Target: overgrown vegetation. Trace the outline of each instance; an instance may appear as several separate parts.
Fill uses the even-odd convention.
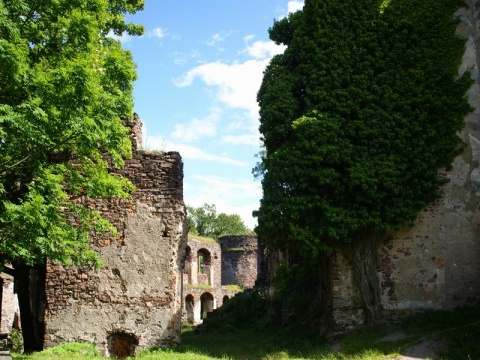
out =
[[[209,291],[210,290],[214,289],[214,287],[210,285],[204,284],[192,284],[188,283],[183,285],[185,286],[183,287],[187,288],[200,289]]]
[[[150,360],[160,359],[169,360],[243,359],[280,360],[307,359],[330,360],[392,360],[420,341],[429,339],[439,341],[442,345],[435,360],[480,359],[480,346],[478,339],[480,332],[480,305],[451,311],[428,311],[423,314],[415,314],[406,318],[397,327],[372,329],[365,331],[357,331],[328,340],[315,333],[285,328],[273,327],[266,323],[252,324],[246,328],[220,326],[205,332],[198,333],[192,328],[187,328],[182,335],[182,344],[176,349],[151,350],[140,353],[135,359]],[[67,344],[28,356],[26,355],[13,354],[14,360],[67,360],[74,359],[97,360],[102,359],[91,344]],[[381,340],[390,333],[401,333],[405,335],[389,342]]]
[[[231,285],[227,285],[226,287],[229,291],[238,292],[242,292],[244,290],[242,286],[235,284],[229,284]]]
[[[319,314],[324,320],[331,307],[330,271],[331,265],[328,256],[334,251],[341,251],[352,265],[354,280],[360,292],[367,324],[380,322],[381,308],[379,283],[376,266],[378,244],[386,239],[387,231],[411,225],[420,210],[439,197],[438,189],[445,182],[439,175],[439,168],[449,167],[453,159],[462,149],[461,139],[457,135],[464,125],[464,117],[470,110],[465,94],[471,83],[468,74],[457,76],[465,41],[454,34],[458,22],[452,15],[465,3],[460,0],[425,1],[421,0],[362,0],[358,1],[306,0],[304,9],[276,22],[268,32],[272,41],[288,46],[284,53],[274,57],[265,71],[258,97],[260,108],[260,130],[265,148],[261,162],[254,171],[262,178],[263,196],[258,213],[258,226],[255,231],[269,247],[289,252],[288,264],[317,270],[317,302],[324,308]]]

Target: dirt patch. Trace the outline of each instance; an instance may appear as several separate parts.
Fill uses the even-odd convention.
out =
[[[437,352],[441,348],[442,342],[430,339],[425,339],[419,343],[406,349],[403,353],[397,360],[408,360],[433,359]]]

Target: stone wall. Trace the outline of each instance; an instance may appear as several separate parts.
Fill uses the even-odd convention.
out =
[[[10,333],[15,318],[15,314],[18,314],[18,303],[17,298],[13,291],[14,286],[12,277],[2,274],[3,282],[3,288],[1,314],[0,333]]]
[[[379,274],[382,293],[382,303],[387,317],[394,317],[403,313],[427,308],[446,309],[461,305],[472,304],[480,300],[480,220],[478,206],[480,202],[480,89],[478,76],[479,50],[480,41],[479,16],[480,1],[467,0],[468,7],[458,11],[457,15],[462,21],[456,32],[467,39],[465,54],[458,74],[471,70],[474,83],[468,94],[469,101],[474,110],[465,120],[466,126],[460,135],[466,145],[465,151],[455,159],[449,172],[444,174],[449,181],[441,189],[442,199],[423,210],[419,215],[413,228],[404,230],[392,235],[392,239],[382,245],[379,251]],[[334,311],[337,330],[347,330],[362,323],[362,313],[359,297],[352,285],[352,276],[350,267],[341,254],[337,254],[334,279]]]
[[[259,262],[258,240],[256,235],[235,235],[233,236],[224,236],[219,238],[222,250],[222,285],[234,284],[243,286],[245,288],[250,288],[254,286],[259,272]]]
[[[221,285],[224,274],[223,275],[221,262],[224,255],[219,244],[215,240],[197,238],[194,236],[189,236],[185,258],[185,264],[183,276],[183,313],[182,317],[183,321],[193,323],[200,323],[210,312],[223,305],[224,301],[229,299],[236,295],[236,291]],[[205,257],[203,267],[200,262],[200,254]]]
[[[100,270],[94,271],[85,268],[67,267],[51,264],[47,267],[47,301],[45,347],[71,341],[90,342],[97,344],[106,355],[122,355],[125,347],[130,354],[136,350],[179,342],[181,325],[181,295],[183,258],[186,244],[186,214],[183,198],[183,165],[179,153],[158,153],[136,150],[138,144],[134,144],[133,159],[127,160],[124,169],[114,171],[128,178],[137,186],[130,199],[92,200],[85,198],[75,199],[99,211],[119,230],[117,235],[93,236],[92,246],[98,253],[104,264]],[[138,139],[141,124],[137,116],[130,126]]]

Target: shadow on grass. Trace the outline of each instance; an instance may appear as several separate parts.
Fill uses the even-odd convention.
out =
[[[284,359],[364,360],[391,359],[407,354],[416,346],[424,341],[439,342],[436,358],[444,360],[473,359],[480,359],[480,305],[456,309],[456,311],[428,311],[407,317],[397,326],[355,331],[328,341],[314,334],[293,329],[263,328],[236,329],[231,326],[222,326],[204,333],[196,333],[191,329],[184,330],[182,337],[182,343],[177,352],[196,352],[215,358],[244,359],[261,359],[265,360]],[[403,336],[391,337],[396,332],[402,333]]]
[[[341,339],[342,346],[336,349],[337,343],[317,336],[315,334],[301,331],[268,328],[239,330],[231,329],[219,329],[203,333],[196,333],[191,330],[184,331],[182,337],[182,344],[176,351],[181,352],[194,352],[204,354],[213,358],[246,359],[263,359],[267,360],[282,359],[383,359],[393,358],[397,355],[401,345],[397,342],[377,343],[371,339],[377,339],[384,335],[385,331],[372,331],[361,333],[357,332],[355,336],[349,335]]]

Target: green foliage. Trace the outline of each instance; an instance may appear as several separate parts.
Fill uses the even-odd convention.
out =
[[[238,214],[233,214],[229,215],[224,213],[217,214],[215,204],[204,204],[203,206],[196,208],[187,205],[187,218],[189,233],[196,235],[217,239],[221,236],[226,235],[235,235],[250,234],[253,232],[247,228]]]
[[[242,286],[234,284],[231,284],[226,286],[229,291],[238,292],[242,292],[244,290]]]
[[[89,234],[92,230],[97,232],[114,231],[113,227],[101,218],[99,213],[82,206],[81,202],[70,202],[70,196],[95,198],[116,196],[127,197],[134,188],[126,179],[108,174],[108,168],[123,166],[124,158],[131,155],[131,144],[121,118],[132,116],[133,98],[132,93],[136,72],[131,53],[121,48],[121,43],[106,36],[111,32],[119,34],[125,31],[133,36],[144,32],[141,26],[125,23],[125,15],[143,9],[143,0],[36,1],[0,0],[0,252],[2,260],[32,265],[44,262],[46,258],[65,264],[80,263],[98,266],[99,262],[95,253],[88,249]]]
[[[438,176],[438,168],[449,166],[463,146],[457,132],[463,128],[463,117],[470,111],[465,94],[471,82],[467,74],[458,79],[457,72],[464,49],[464,40],[455,36],[456,22],[452,16],[463,2],[446,0],[427,2],[420,0],[364,0],[353,3],[330,0],[306,0],[303,11],[275,23],[269,33],[274,41],[289,45],[284,53],[273,58],[266,70],[258,96],[260,107],[260,127],[266,151],[255,171],[262,174],[263,197],[257,214],[259,224],[256,231],[267,244],[282,249],[291,249],[305,259],[316,258],[321,251],[329,251],[334,244],[350,243],[367,233],[381,232],[411,224],[421,209],[438,197],[438,189],[443,180]]]
[[[268,300],[257,291],[246,291],[237,294],[226,302],[213,314],[209,314],[206,319],[203,320],[208,330],[223,332],[226,329],[242,329],[256,327],[262,320],[266,318],[268,307]]]
[[[21,332],[17,329],[13,327],[10,331],[11,349],[11,351],[18,353],[21,353],[23,350],[23,340]]]

